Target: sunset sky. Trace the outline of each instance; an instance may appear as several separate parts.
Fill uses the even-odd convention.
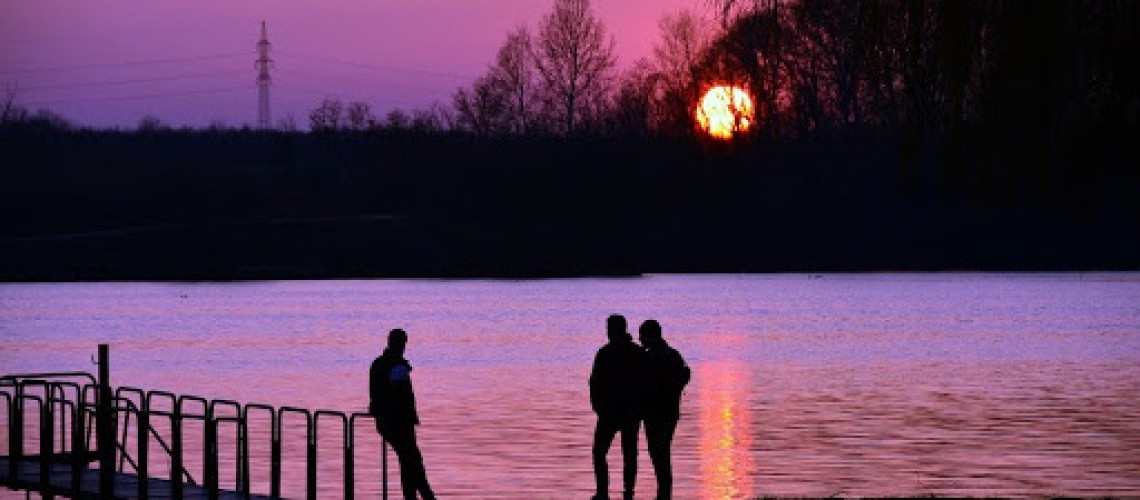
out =
[[[396,106],[406,110],[426,108],[436,100],[448,106],[454,90],[481,75],[510,29],[525,24],[535,30],[543,15],[550,10],[554,0],[383,0],[287,1],[215,0],[173,1],[135,0],[0,0],[0,87],[15,88],[17,102],[31,109],[49,108],[81,126],[134,128],[142,117],[152,115],[170,125],[202,127],[216,121],[231,126],[254,125],[257,115],[255,48],[262,19],[267,23],[275,61],[271,98],[274,123],[291,113],[303,128],[309,111],[325,97],[367,101],[379,117]],[[658,38],[657,22],[663,15],[687,9],[708,13],[705,0],[592,0],[593,8],[615,40],[620,68],[651,52]]]

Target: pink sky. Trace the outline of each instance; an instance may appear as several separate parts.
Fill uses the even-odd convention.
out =
[[[262,19],[267,23],[275,61],[271,98],[274,123],[291,112],[303,127],[309,111],[325,96],[368,102],[380,117],[395,107],[407,109],[427,108],[434,100],[449,105],[454,90],[482,74],[510,29],[523,24],[535,28],[554,0],[191,0],[0,0],[0,86],[16,87],[17,101],[27,107],[53,109],[79,125],[134,127],[143,116],[152,115],[171,125],[204,126],[217,120],[233,127],[257,122],[255,47]],[[686,9],[707,13],[705,0],[593,0],[593,8],[615,39],[620,67],[650,53],[658,38],[657,22],[663,15]]]

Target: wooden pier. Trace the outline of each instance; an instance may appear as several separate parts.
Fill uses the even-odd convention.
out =
[[[109,348],[99,345],[99,378],[83,372],[0,375],[0,411],[7,411],[8,448],[0,451],[0,487],[39,493],[45,498],[148,499],[282,499],[282,473],[304,474],[305,492],[298,498],[317,499],[318,474],[323,474],[323,494],[353,500],[356,489],[356,424],[363,419],[372,428],[372,417],[368,414],[249,404],[126,387],[112,388],[109,382]],[[282,448],[287,438],[303,439],[306,452],[303,472],[298,468],[282,471]],[[262,439],[261,449],[269,449],[268,459],[256,464],[257,470],[268,471],[268,482],[256,494],[251,486],[252,455],[250,443],[257,435]],[[320,429],[333,432],[342,450],[335,458],[317,455]],[[381,456],[381,498],[388,499],[387,444],[381,441],[381,450],[366,450],[369,457]],[[220,484],[219,446],[233,451],[227,484]],[[187,442],[200,453],[200,470],[187,471],[185,451]],[[229,441],[219,444],[219,427],[234,430]],[[188,436],[183,424],[193,420],[201,435]],[[285,420],[293,430],[303,421],[304,435],[285,433]],[[268,425],[267,432],[251,433],[250,423]],[[163,471],[160,477],[152,474],[154,461],[161,460]],[[327,467],[328,463],[340,461],[341,468]],[[163,432],[151,424],[161,420]]]

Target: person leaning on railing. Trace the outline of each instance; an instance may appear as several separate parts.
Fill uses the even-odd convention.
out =
[[[406,332],[400,328],[389,331],[387,347],[382,355],[375,359],[370,368],[370,400],[369,411],[375,418],[377,430],[396,453],[400,467],[401,483],[405,500],[416,500],[418,494],[425,500],[435,500],[435,496],[428,482],[422,456],[416,441],[415,426],[420,424],[416,409],[415,397],[410,378],[411,365],[403,356],[408,338]]]

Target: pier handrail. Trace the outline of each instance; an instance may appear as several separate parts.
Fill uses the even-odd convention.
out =
[[[6,408],[9,428],[7,486],[41,490],[46,494],[83,496],[80,475],[92,458],[110,449],[113,470],[120,474],[133,472],[137,478],[138,498],[146,499],[150,488],[149,445],[151,439],[156,440],[170,462],[170,497],[182,499],[185,487],[204,488],[208,498],[220,498],[219,443],[218,424],[231,423],[236,427],[234,491],[251,499],[251,415],[265,414],[269,417],[270,464],[269,493],[270,498],[281,498],[282,462],[281,458],[286,420],[294,421],[301,416],[305,427],[305,499],[317,499],[319,474],[335,473],[335,469],[318,467],[318,452],[322,425],[340,426],[343,498],[353,500],[355,493],[355,427],[359,420],[373,419],[369,413],[309,409],[290,406],[275,407],[258,403],[247,403],[129,387],[119,387],[104,401],[97,385],[57,379],[77,378],[95,380],[91,375],[80,372],[58,372],[0,376],[0,408]],[[183,422],[187,420],[202,420],[204,425],[202,440],[202,481],[198,483],[183,462]],[[90,448],[92,422],[98,406],[106,404],[111,415],[109,448]],[[70,484],[66,486],[51,482],[53,464],[65,458],[70,467]],[[26,427],[24,405],[29,402],[38,408],[37,434],[24,435]],[[387,443],[381,436],[382,499],[388,499]],[[20,479],[20,462],[37,459],[39,472],[34,482]],[[23,450],[25,438],[40,439],[40,457],[25,457]],[[151,417],[167,417],[170,422],[169,440],[152,424]],[[135,448],[132,453],[129,439],[133,413],[135,417]],[[157,408],[158,401],[169,401],[169,408]],[[38,389],[26,394],[32,387],[42,387],[42,396]],[[122,424],[121,435],[115,428]],[[60,450],[56,454],[57,435]]]
[[[20,374],[15,374],[0,376],[0,385],[8,385],[12,382],[17,382],[21,379],[39,379],[62,378],[86,378],[91,384],[96,386],[97,382],[94,376],[87,372],[74,371],[72,372],[51,372]]]
[[[350,470],[352,463],[352,459],[349,454],[352,449],[349,442],[350,436],[347,428],[349,420],[343,412],[328,410],[317,410],[313,415],[312,460],[314,468],[318,457],[318,450],[320,423],[322,416],[326,419],[334,419],[340,422],[342,431],[342,457],[344,470],[343,473],[343,497],[350,500],[353,496],[353,485],[348,481],[352,476]]]
[[[15,438],[15,430],[12,425],[15,419],[14,414],[15,408],[13,402],[13,395],[7,392],[0,391],[0,395],[4,400],[4,406],[6,410],[6,416],[9,426],[8,430],[9,434],[7,441],[8,449],[8,455],[13,457],[14,453],[13,449],[17,441]],[[10,460],[9,465],[9,477],[15,477],[18,464],[16,460]]]
[[[147,398],[147,392],[141,389],[132,387],[121,387],[116,390],[116,399],[125,401],[129,407],[128,409],[134,409],[138,414],[140,419],[142,419],[143,407],[147,413],[147,417],[156,413],[149,407],[149,398]],[[168,457],[172,457],[174,453],[172,449],[155,429],[149,425],[149,421],[145,426],[140,422],[140,426],[144,427],[149,433],[159,444]],[[135,404],[133,400],[119,396],[121,392],[134,394],[138,393],[142,408]],[[195,484],[193,478],[184,466],[181,471],[185,478],[189,480],[191,484]],[[124,429],[124,437],[123,442],[125,447],[126,435],[126,429]],[[127,420],[124,425],[129,426],[129,420]],[[140,448],[140,452],[145,453],[144,448]],[[120,462],[120,470],[122,467],[122,462]]]

